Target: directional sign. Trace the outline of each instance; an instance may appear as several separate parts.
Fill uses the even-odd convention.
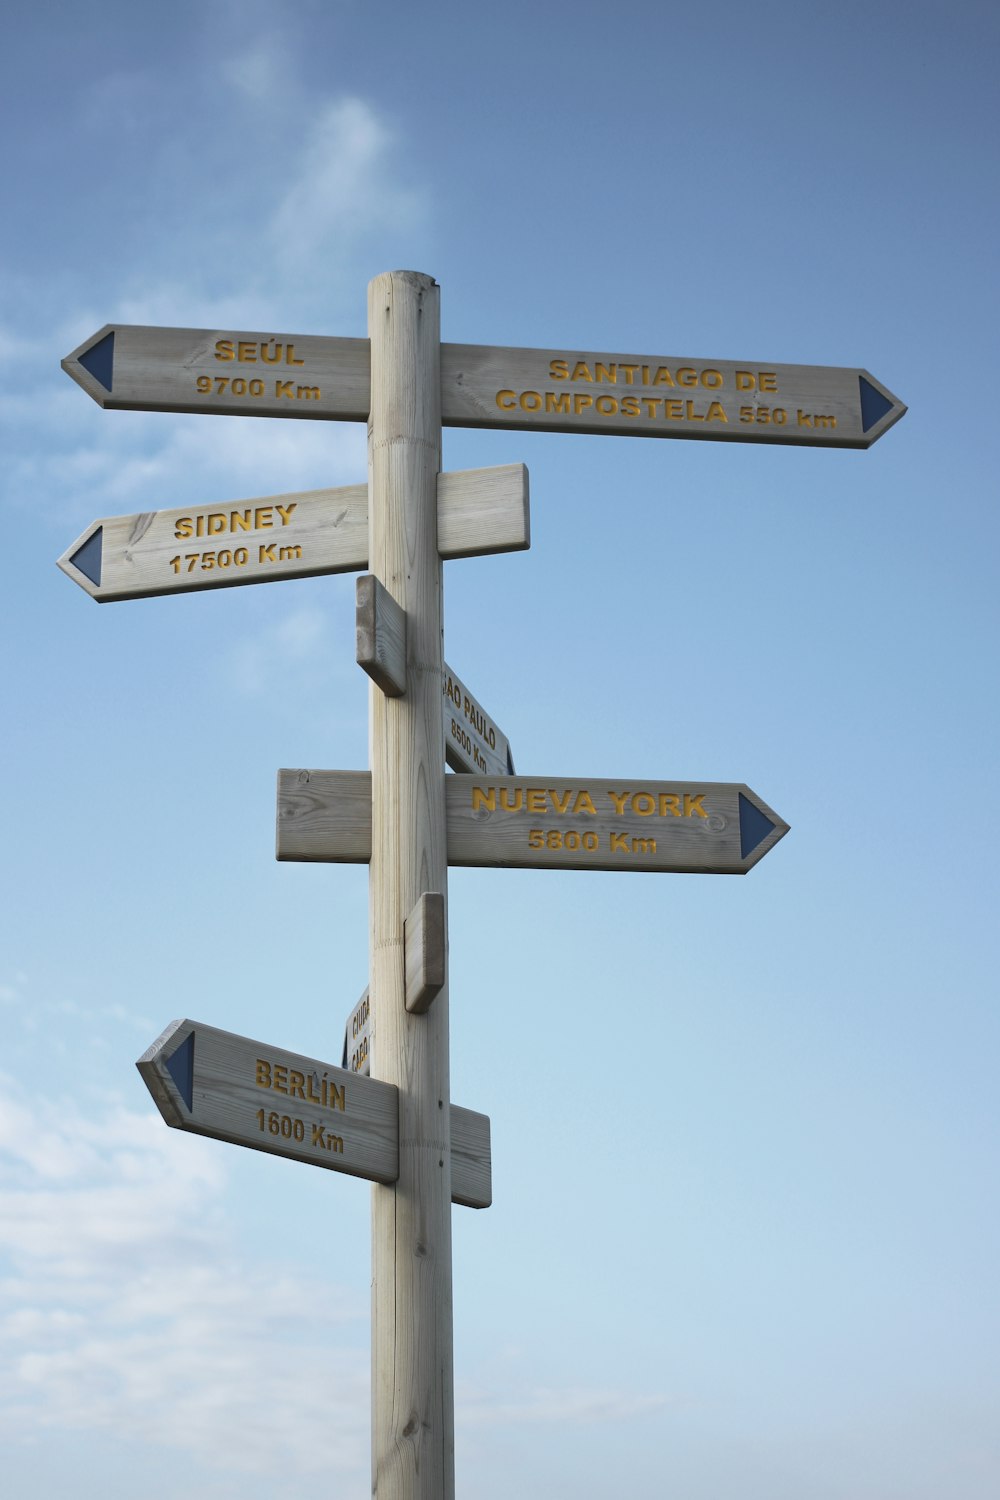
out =
[[[370,1076],[371,1046],[371,1011],[368,986],[347,1019],[342,1060],[342,1067],[352,1073]]]
[[[92,523],[58,560],[58,566],[98,602],[104,602],[366,569],[368,560],[368,487],[364,484],[101,519]],[[438,543],[442,557],[449,558],[527,548],[529,542],[527,470],[520,464],[438,475]]]
[[[62,367],[102,408],[366,421],[370,407],[370,361],[368,339],[107,324],[62,361]]]
[[[867,448],[904,414],[907,407],[865,370],[655,355],[590,353],[571,349],[526,349],[442,344],[442,418],[445,424],[652,437],[675,437]]]
[[[399,1174],[398,1093],[393,1085],[189,1020],[174,1021],[137,1062],[137,1067],[168,1126],[383,1183],[393,1183]],[[491,1166],[488,1116],[451,1106],[452,1202],[474,1207],[488,1207],[491,1201]]]
[[[446,822],[448,865],[651,872],[744,874],[788,832],[788,824],[745,785],[701,782],[550,778],[455,776],[446,778]],[[280,771],[278,780],[277,859],[332,862],[367,862],[371,847],[371,788],[369,772]]]
[[[446,762],[456,772],[505,775],[513,773],[514,767],[508,739],[446,663],[443,672],[443,701]]]
[[[907,407],[864,369],[651,355],[441,344],[442,418],[443,425],[779,443],[866,449],[903,415]],[[62,367],[104,408],[367,421],[370,408],[370,341],[335,337],[106,325],[65,359]]]

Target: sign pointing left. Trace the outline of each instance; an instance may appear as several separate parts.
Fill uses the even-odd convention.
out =
[[[171,1023],[136,1065],[167,1125],[376,1182],[393,1183],[399,1175],[398,1096],[393,1085],[187,1019]],[[452,1202],[476,1208],[489,1207],[492,1198],[489,1119],[480,1113],[451,1105],[451,1174]]]
[[[368,487],[364,484],[106,518],[93,522],[58,560],[58,566],[98,603],[366,569],[368,561]],[[438,548],[443,559],[522,549],[529,545],[528,475],[522,464],[438,475]]]
[[[62,361],[62,368],[101,406],[108,409],[145,410],[366,421],[370,406],[370,353],[367,339],[106,324]]]

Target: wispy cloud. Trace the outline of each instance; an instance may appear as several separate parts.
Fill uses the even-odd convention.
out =
[[[111,1107],[96,1119],[62,1105],[56,1126],[47,1107],[21,1093],[8,1081],[0,1094],[0,1256],[8,1269],[0,1282],[0,1328],[7,1356],[0,1366],[0,1429],[10,1447],[34,1442],[53,1430],[119,1433],[190,1453],[210,1469],[270,1476],[282,1486],[323,1473],[329,1483],[356,1481],[366,1467],[368,1357],[344,1338],[343,1329],[356,1315],[344,1295],[232,1254],[218,1207],[225,1190],[224,1158],[217,1145],[170,1133],[156,1117]],[[331,1360],[336,1366],[337,1423],[329,1422]]]

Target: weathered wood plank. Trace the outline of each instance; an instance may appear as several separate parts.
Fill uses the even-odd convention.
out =
[[[356,656],[358,663],[387,696],[400,697],[406,690],[406,618],[404,612],[377,578],[371,574],[365,574],[356,581]]]
[[[368,568],[368,486],[363,484],[105,518],[93,522],[58,559],[58,566],[99,603],[361,570]],[[527,545],[526,480],[522,483],[522,465],[510,465],[482,471],[463,471],[438,476],[437,535],[443,559],[524,549]]]
[[[404,928],[405,970],[405,1006],[410,1013],[419,1014],[426,1012],[445,982],[447,976],[446,957],[447,939],[445,925],[444,896],[437,892],[424,892],[418,899],[406,920]]]
[[[398,1101],[396,1087],[367,1076],[189,1020],[173,1021],[137,1062],[137,1067],[168,1126],[370,1180],[392,1182],[398,1173]],[[453,1128],[452,1203],[475,1208],[489,1207],[492,1200],[490,1125],[487,1116],[452,1105]]]
[[[355,1176],[391,1183],[398,1177],[398,1116],[396,1090],[391,1086],[276,1047],[188,1020],[172,1023],[136,1064],[167,1124],[177,1128]]]
[[[514,768],[508,739],[461,680],[446,663],[443,672],[443,697],[445,752],[447,764],[458,773],[510,775]]]
[[[466,557],[528,549],[530,545],[529,471],[522,463],[475,470],[456,471],[440,475],[438,479],[438,549],[443,559]]]
[[[604,870],[661,873],[745,874],[788,832],[788,824],[745,784],[619,779],[446,776],[445,781],[449,865],[538,869]],[[282,860],[365,862],[370,820],[370,783],[366,772],[283,771],[279,773],[277,857]]]
[[[62,367],[101,407],[112,409],[366,421],[370,402],[370,360],[368,339],[114,324],[106,325],[62,361]]]
[[[671,356],[447,344],[442,346],[442,418],[446,425],[652,437],[764,442],[827,447],[867,448],[905,413],[906,407],[868,372],[857,368],[798,365]]]

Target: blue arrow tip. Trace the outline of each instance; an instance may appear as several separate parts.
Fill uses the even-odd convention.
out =
[[[106,335],[79,357],[79,364],[110,393],[112,389],[114,352],[114,331]]]
[[[773,830],[777,826],[753,803],[739,792],[739,814],[741,849],[741,858],[745,859]]]
[[[72,565],[87,577],[95,586],[100,587],[102,566],[102,527],[98,527],[69,559]]]
[[[193,1110],[193,1092],[194,1046],[195,1034],[193,1030],[181,1045],[165,1061],[166,1068],[176,1086],[190,1114]]]
[[[862,376],[859,377],[862,429],[866,433],[893,408],[893,402],[887,398]]]

